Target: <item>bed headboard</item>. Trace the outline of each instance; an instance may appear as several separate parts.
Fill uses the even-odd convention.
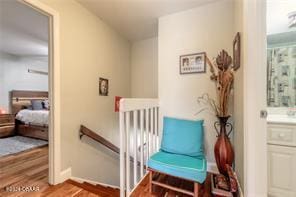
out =
[[[46,91],[30,91],[18,90],[14,90],[10,92],[10,98],[11,112],[12,114],[16,114],[22,109],[24,109],[24,107],[27,107],[31,105],[31,100],[44,100],[48,99],[48,92]]]

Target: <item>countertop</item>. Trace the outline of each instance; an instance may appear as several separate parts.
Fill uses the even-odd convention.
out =
[[[275,114],[271,114],[267,116],[267,123],[271,123],[284,124],[296,124],[296,116],[280,115]]]

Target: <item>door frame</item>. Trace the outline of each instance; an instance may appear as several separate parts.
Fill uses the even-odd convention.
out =
[[[248,197],[266,197],[267,195],[267,124],[265,118],[260,118],[260,110],[267,110],[266,93],[266,23],[266,0],[243,0],[243,33],[244,41],[243,45],[244,63],[244,138],[244,194]]]
[[[49,137],[49,177],[48,182],[53,185],[57,184],[61,182],[61,158],[60,137],[61,133],[60,124],[60,64],[59,41],[59,16],[58,12],[54,10],[50,7],[43,3],[39,1],[33,0],[17,0],[20,2],[34,9],[49,18],[49,40],[48,44],[49,70],[49,99],[51,106],[50,112]]]

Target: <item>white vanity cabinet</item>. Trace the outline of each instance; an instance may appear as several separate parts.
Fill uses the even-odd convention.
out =
[[[296,124],[289,124],[273,123],[269,122],[267,127],[268,127],[267,135],[268,151],[268,197],[296,197]]]

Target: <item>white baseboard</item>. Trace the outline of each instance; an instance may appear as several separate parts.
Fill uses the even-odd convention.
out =
[[[219,173],[216,163],[212,162],[208,162],[207,165],[207,171],[213,173],[218,174]]]
[[[71,168],[68,168],[66,169],[60,173],[60,181],[61,183],[71,178],[72,174]]]
[[[118,189],[120,189],[120,187],[118,186],[116,186],[108,184],[102,183],[95,181],[85,179],[77,177],[72,176],[72,177],[69,178],[80,183],[86,182],[91,184],[96,185],[98,184],[103,186],[110,187]]]
[[[244,195],[242,189],[240,185],[240,183],[238,183],[239,185],[239,190],[238,194],[239,192],[239,197],[244,197]]]
[[[236,172],[234,172],[234,175],[237,180],[238,184],[238,189],[239,197],[244,197],[244,196],[239,180],[238,182],[238,178]]]

